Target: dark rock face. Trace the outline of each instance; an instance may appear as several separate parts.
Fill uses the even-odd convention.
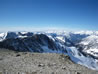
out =
[[[90,35],[82,34],[76,34],[70,33],[69,36],[70,34],[69,40],[74,43],[77,43],[81,41],[82,39],[87,37],[88,36]]]
[[[45,35],[43,34],[34,34],[34,35],[23,38],[17,38],[13,37],[12,39],[12,37],[8,38],[1,42],[0,43],[0,48],[6,48],[11,49],[17,51],[26,51],[39,52],[43,52],[43,50],[42,46],[46,46],[51,50],[60,50],[60,46],[57,46],[55,42],[51,39]],[[62,50],[64,51],[64,47]]]
[[[17,38],[18,35],[14,32],[8,32],[6,38],[6,39],[13,38]]]

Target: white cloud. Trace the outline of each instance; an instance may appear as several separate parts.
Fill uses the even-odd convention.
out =
[[[62,28],[58,27],[60,28],[56,27],[29,27],[31,26],[27,27],[21,27],[23,26],[19,27],[0,27],[0,32],[13,31],[36,31],[49,30],[70,30],[66,28]]]

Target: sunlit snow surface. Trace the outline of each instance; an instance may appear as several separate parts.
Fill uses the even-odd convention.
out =
[[[97,70],[98,70],[98,64],[95,62],[97,61],[92,58],[88,56],[86,57],[79,52],[75,47],[67,47],[67,51],[69,56],[70,56],[71,60],[75,62],[76,63],[80,64],[92,69]]]
[[[3,33],[0,33],[0,41],[2,41],[6,38],[7,34],[7,32]]]
[[[83,39],[81,39],[83,40],[79,43],[85,46],[85,49],[83,51],[92,55],[98,57],[98,36],[96,35],[91,35],[87,37]],[[89,48],[86,46],[91,46]]]
[[[98,36],[96,35],[91,35],[83,39],[82,40],[81,44],[87,45],[92,42],[94,43],[98,43]]]

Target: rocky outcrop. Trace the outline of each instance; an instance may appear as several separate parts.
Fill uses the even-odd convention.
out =
[[[61,54],[49,53],[39,53],[23,52],[18,52],[12,51],[5,49],[0,49],[0,74],[98,74],[98,72],[87,68],[87,67],[82,66],[71,61],[69,56]]]

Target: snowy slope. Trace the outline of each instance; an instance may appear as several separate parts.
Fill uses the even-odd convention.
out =
[[[69,56],[70,56],[71,60],[77,63],[78,64],[84,65],[85,66],[94,70],[98,70],[98,63],[97,62],[98,60],[94,59],[93,58],[89,56],[85,56],[80,52],[76,49],[78,48],[72,47],[67,47],[67,51]]]
[[[2,41],[6,38],[7,34],[7,32],[5,33],[0,33],[0,41]]]
[[[83,48],[84,46],[83,52],[85,52],[92,55],[96,57],[98,57],[98,36],[96,35],[91,35],[83,39],[80,43],[80,46],[81,44]]]

